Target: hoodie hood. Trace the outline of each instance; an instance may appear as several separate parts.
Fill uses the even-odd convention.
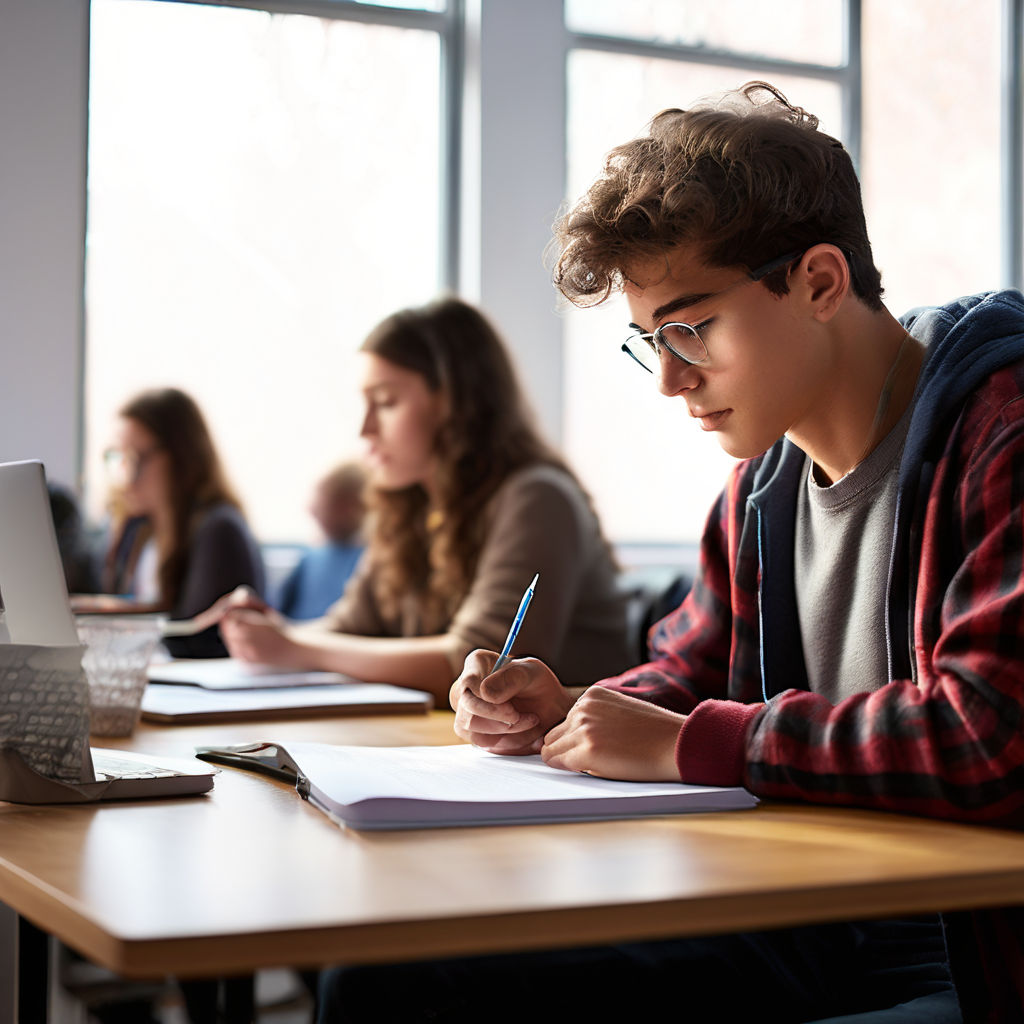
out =
[[[922,515],[921,501],[929,494],[936,467],[964,404],[994,372],[1024,357],[1024,296],[1015,289],[964,297],[941,307],[923,307],[912,310],[899,319],[911,334],[926,346],[926,354],[914,396],[914,407],[899,471],[899,485],[888,581],[886,635],[890,678],[916,678],[916,665],[911,652],[913,605],[912,581],[916,573],[916,558],[910,544],[910,525]]]
[[[964,297],[942,307],[923,307],[912,310],[899,319],[911,334],[926,346],[926,355],[914,397],[914,408],[901,468],[901,486],[907,483],[936,437],[943,445],[953,417],[957,416],[963,403],[994,372],[1024,356],[1024,295],[1014,289]]]
[[[916,554],[911,548],[911,525],[920,515],[919,501],[927,499],[937,464],[965,402],[995,371],[1024,357],[1024,297],[1018,291],[1002,291],[961,298],[944,306],[913,309],[899,320],[927,349],[914,396],[914,405],[900,467],[887,590],[886,637],[890,679],[914,677],[916,668],[911,652],[913,601],[911,582],[916,576]],[[753,513],[743,529],[755,531],[760,571],[759,605],[762,685],[765,700],[789,687],[807,688],[798,622],[793,561],[795,500],[803,475],[805,454],[786,439],[781,439],[761,459],[747,503]]]

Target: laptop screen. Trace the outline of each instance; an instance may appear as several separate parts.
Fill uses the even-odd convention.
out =
[[[38,461],[0,463],[0,580],[7,637],[10,642],[48,646],[77,645],[79,641],[72,614],[50,506],[43,465]]]

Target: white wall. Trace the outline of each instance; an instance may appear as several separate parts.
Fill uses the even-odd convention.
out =
[[[0,460],[42,458],[52,480],[73,484],[78,460],[81,350],[83,333],[83,266],[85,203],[88,2],[83,0],[40,3],[36,0],[1,0],[0,11],[0,273]]]
[[[78,466],[83,319],[88,33],[88,0],[1,0],[0,5],[0,329],[0,460],[42,457],[52,479],[72,484]],[[542,255],[564,188],[564,27],[559,0],[469,0],[468,64],[462,272],[464,294],[487,308],[516,350],[519,365],[544,427],[556,441],[561,435],[562,349],[561,327]]]

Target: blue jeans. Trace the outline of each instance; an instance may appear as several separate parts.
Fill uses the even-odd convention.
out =
[[[696,1022],[708,1020],[787,1024],[828,1019],[828,1023],[860,1024],[869,1020],[897,1024],[959,1024],[961,1018],[949,975],[941,926],[936,916],[920,918],[807,927],[766,932],[544,952],[464,958],[408,964],[330,969],[322,975],[320,1024],[361,1024],[368,1021],[439,1022],[446,1024],[539,1024],[543,1022],[661,1020],[665,1003],[672,1005],[671,1016]]]

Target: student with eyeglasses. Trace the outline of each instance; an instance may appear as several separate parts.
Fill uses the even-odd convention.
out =
[[[189,619],[235,588],[245,586],[260,594],[265,586],[262,555],[228,479],[205,419],[193,397],[175,388],[157,388],[135,395],[120,408],[116,423],[114,444],[104,453],[110,484],[111,536],[102,571],[102,591],[114,597],[74,597],[73,604],[77,611],[159,610],[168,612],[171,619]],[[227,653],[214,625],[194,636],[166,638],[164,643],[175,657],[219,657]]]
[[[626,356],[739,461],[707,520],[696,584],[681,606],[651,630],[650,661],[582,690],[567,687],[539,663],[515,659],[490,676],[495,653],[474,651],[451,692],[458,735],[496,754],[540,753],[550,766],[612,778],[745,786],[759,796],[1021,827],[1024,817],[1024,300],[1017,291],[990,292],[895,317],[884,307],[852,161],[840,143],[818,130],[818,120],[765,83],[751,83],[733,94],[655,116],[646,135],[613,149],[598,180],[557,226],[556,286],[574,303],[588,307],[623,291],[632,313]],[[375,994],[381,1019],[455,1021],[512,1019],[512,1011],[489,1012],[496,999],[525,1020],[632,1019],[672,1011],[691,1020],[901,1022],[1024,1020],[1024,913],[1015,909],[778,930],[774,932],[418,965],[411,997],[402,1005],[397,974],[383,991],[384,968],[335,972],[325,980],[324,1020],[356,1020]]]

